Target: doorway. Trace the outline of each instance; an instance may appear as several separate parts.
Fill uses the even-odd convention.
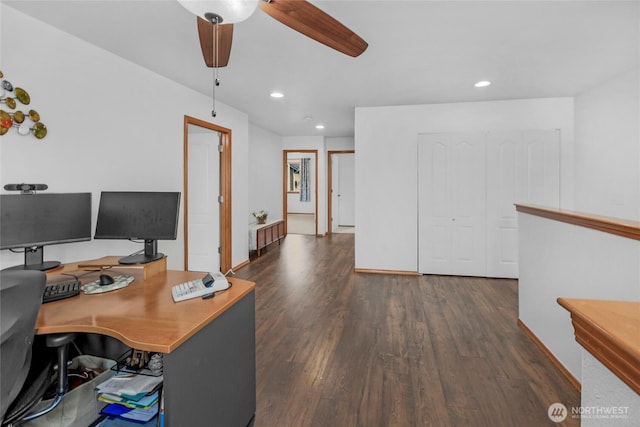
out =
[[[299,234],[318,235],[318,226],[317,222],[318,212],[318,150],[283,150],[283,208],[285,228],[285,234]]]
[[[355,150],[342,150],[340,151],[328,151],[328,185],[329,191],[327,203],[328,209],[328,233],[355,233]]]
[[[231,130],[188,116],[184,116],[184,143],[183,147],[184,175],[183,179],[184,183],[183,196],[184,202],[184,269],[188,271],[227,271],[232,268],[231,233]]]

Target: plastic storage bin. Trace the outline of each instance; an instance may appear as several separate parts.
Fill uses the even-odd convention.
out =
[[[100,411],[106,404],[97,400],[96,386],[113,376],[116,373],[110,369],[115,365],[115,361],[94,356],[82,355],[73,359],[70,369],[87,368],[100,369],[104,371],[100,375],[89,381],[68,392],[61,403],[52,411],[23,425],[29,427],[86,427],[92,424],[100,415]],[[44,401],[37,407],[43,407],[47,405],[49,401]]]

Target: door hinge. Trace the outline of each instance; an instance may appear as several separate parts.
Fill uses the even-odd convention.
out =
[[[223,250],[221,246],[219,246],[218,249],[218,253],[221,254],[222,254],[222,250]]]
[[[219,144],[218,146],[218,150],[221,154],[222,153],[224,148],[223,144]]]
[[[219,203],[223,203],[224,202],[224,198],[221,194],[219,197],[218,195],[218,201]]]

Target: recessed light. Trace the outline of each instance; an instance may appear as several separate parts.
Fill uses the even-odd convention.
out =
[[[490,83],[492,82],[484,80],[486,81],[478,81],[474,86],[479,88],[482,87],[486,87],[492,84]]]
[[[280,92],[272,92],[270,95],[271,97],[276,98],[283,98],[284,96],[284,94]]]
[[[325,127],[324,125],[320,124],[319,124],[315,126],[315,128],[321,130],[319,129],[324,129]]]

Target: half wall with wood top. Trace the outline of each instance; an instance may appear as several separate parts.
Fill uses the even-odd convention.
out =
[[[576,387],[580,387],[582,375],[582,347],[575,341],[569,315],[557,302],[557,298],[596,299],[640,302],[640,222],[621,219],[602,217],[585,213],[527,205],[517,205],[519,228],[519,253],[520,261],[519,294],[519,323],[528,334],[532,336]]]

